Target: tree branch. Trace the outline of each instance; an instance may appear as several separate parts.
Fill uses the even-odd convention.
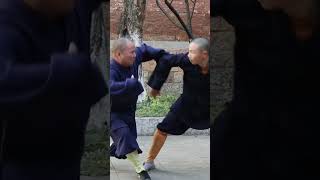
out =
[[[173,13],[177,18],[183,27],[186,32],[187,32],[189,39],[193,39],[193,36],[189,29],[187,27],[183,20],[181,18],[179,14],[178,13],[168,1],[169,0],[165,0],[165,3],[168,7]]]
[[[190,31],[192,34],[192,30],[191,17],[190,13],[189,0],[185,0],[185,3],[187,15],[187,24]]]
[[[191,0],[192,4],[193,2],[193,7],[191,13],[192,11],[191,18],[192,20],[195,8],[197,1],[198,0]]]
[[[181,24],[177,23],[165,10],[160,3],[159,0],[156,0],[156,3],[157,5],[164,14],[175,26],[184,31],[184,29]],[[172,2],[174,0],[170,1]]]

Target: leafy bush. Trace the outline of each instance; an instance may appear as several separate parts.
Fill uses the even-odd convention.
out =
[[[170,109],[171,105],[175,102],[178,97],[179,96],[173,95],[163,95],[156,98],[149,98],[149,97],[144,101],[140,103],[137,104],[137,108],[136,115],[138,117],[161,117],[165,116]]]

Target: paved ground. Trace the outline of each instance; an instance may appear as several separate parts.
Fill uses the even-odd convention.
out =
[[[150,175],[153,180],[210,180],[210,136],[169,136],[157,159],[156,163],[157,169],[150,171]],[[127,160],[119,160],[112,157],[110,163],[110,169],[111,167],[110,176],[110,180],[138,180],[134,170],[131,166]],[[152,137],[150,136],[139,136],[138,141],[141,148],[144,151],[142,155],[141,160],[143,160],[145,156],[151,143]]]
[[[111,178],[109,176],[97,177],[91,177],[85,176],[81,176],[80,180],[108,180]]]

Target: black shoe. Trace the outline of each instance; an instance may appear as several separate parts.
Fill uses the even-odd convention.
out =
[[[139,176],[140,180],[151,180],[151,178],[148,173],[148,172],[144,170],[145,171],[140,171],[142,172],[138,173],[138,178]]]

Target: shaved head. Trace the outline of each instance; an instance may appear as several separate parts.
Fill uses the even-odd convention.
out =
[[[189,46],[189,51],[188,56],[191,63],[195,65],[199,65],[206,66],[208,62],[209,54],[209,42],[207,39],[203,38],[196,38],[192,40]]]
[[[207,39],[203,38],[196,38],[192,40],[191,43],[193,43],[197,45],[199,50],[205,51],[209,52],[209,46],[210,48],[209,41]]]

